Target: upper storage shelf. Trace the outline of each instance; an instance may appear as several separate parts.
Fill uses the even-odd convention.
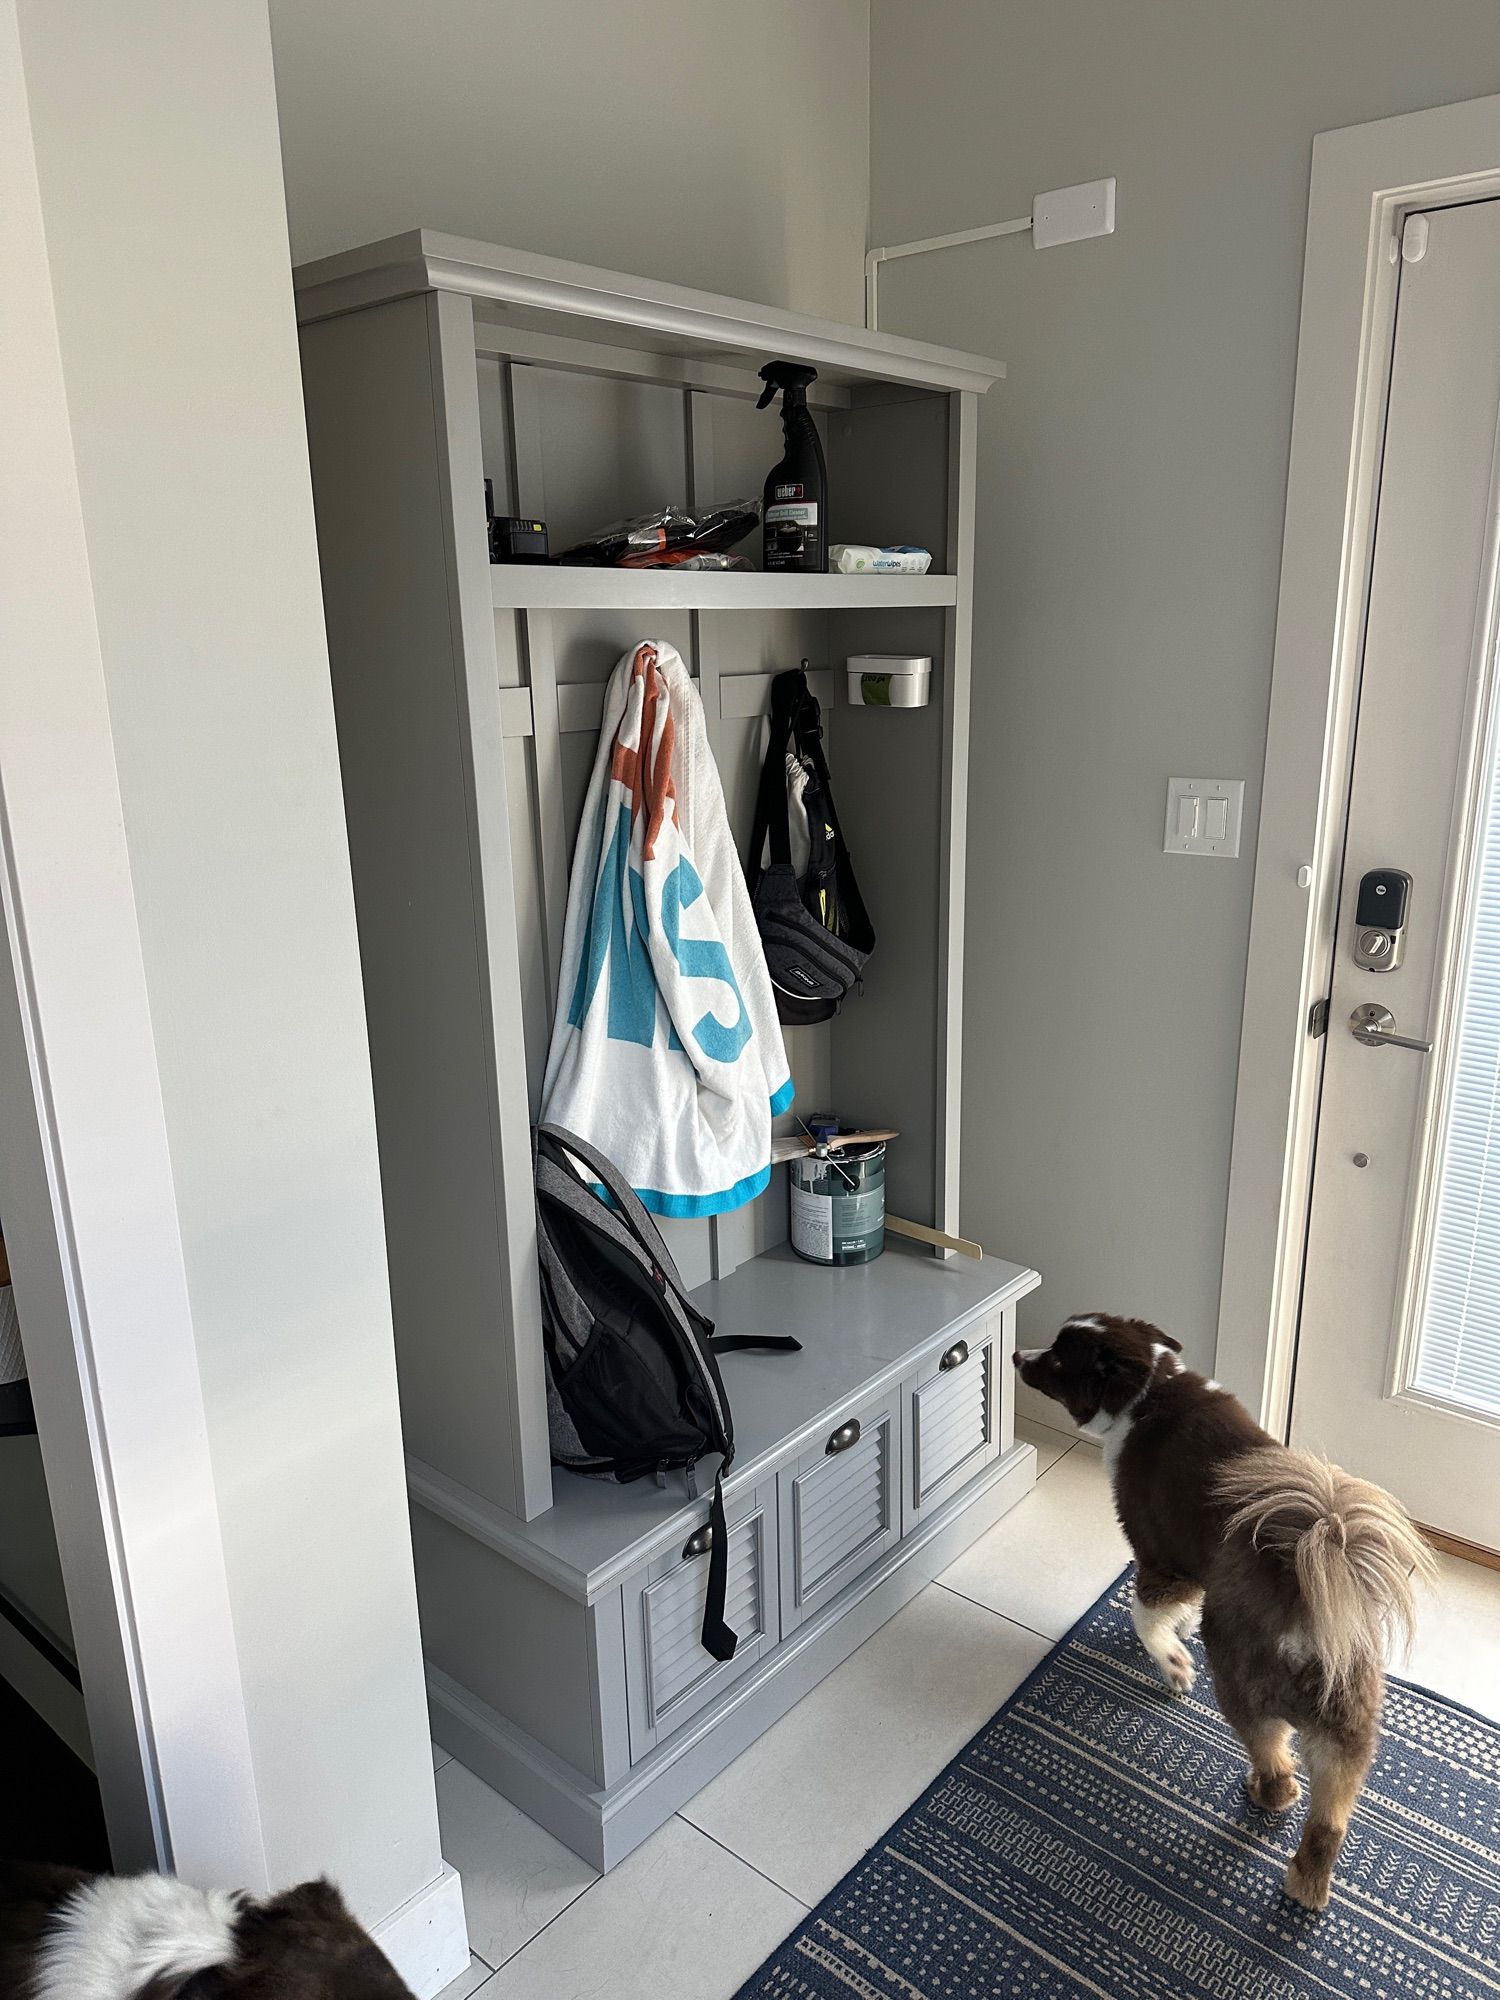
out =
[[[812,363],[825,385],[897,384],[928,392],[985,391],[1006,373],[1002,362],[717,295],[422,229],[302,266],[294,272],[299,322],[308,323],[388,300],[434,291],[462,294],[474,301],[476,316],[497,319],[515,329],[685,357],[708,364],[772,356]]]
[[[567,609],[801,611],[955,605],[958,580],[948,575],[900,576],[742,572],[693,572],[676,569],[642,570],[575,568],[517,564],[490,566],[492,598],[496,609],[563,610]]]

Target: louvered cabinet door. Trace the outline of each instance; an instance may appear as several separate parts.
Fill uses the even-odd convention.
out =
[[[1002,1315],[998,1312],[981,1318],[954,1338],[918,1376],[909,1393],[907,1476],[905,1486],[906,1532],[957,1495],[1000,1455],[1001,1397],[997,1369],[1005,1359]]]
[[[700,1643],[710,1564],[705,1541],[707,1518],[681,1545],[624,1583],[627,1697],[631,1756],[633,1764],[758,1661],[777,1640],[775,1488],[769,1484],[729,1501],[728,1586],[725,1616],[739,1640],[733,1659],[720,1663]]]
[[[900,1445],[899,1402],[895,1393],[850,1411],[831,1426],[828,1434],[779,1476],[782,1630],[787,1634],[853,1582],[892,1547],[900,1537],[899,1462]]]

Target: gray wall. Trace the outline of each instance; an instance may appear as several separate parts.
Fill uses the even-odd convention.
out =
[[[1183,0],[872,1],[872,241],[889,242],[1025,214],[1035,191],[1111,173],[1119,179],[1117,236],[1038,254],[1022,238],[937,254],[882,273],[882,324],[893,331],[1005,356],[1012,372],[983,405],[973,728],[964,1169],[966,1232],[1043,1269],[1045,1287],[1024,1309],[1034,1334],[1066,1312],[1108,1305],[1157,1317],[1203,1362],[1213,1354],[1260,773],[1273,642],[1311,143],[1314,132],[1500,90],[1500,18],[1491,0],[1436,0],[1422,8],[1365,0],[1269,0],[1240,8]],[[1247,779],[1247,836],[1238,862],[1162,856],[1165,781],[1171,773]]]
[[[843,319],[859,317],[868,171],[868,0],[757,0],[755,5],[650,0],[272,0],[271,8],[291,239],[296,261],[423,225]]]

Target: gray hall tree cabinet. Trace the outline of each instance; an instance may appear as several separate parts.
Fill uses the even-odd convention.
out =
[[[571,851],[612,664],[643,637],[671,641],[696,675],[737,836],[747,839],[772,674],[807,657],[821,696],[842,812],[879,938],[863,988],[833,1023],[787,1035],[799,1105],[900,1129],[887,1180],[892,1211],[956,1231],[975,440],[978,399],[1004,371],[987,360],[569,263],[420,230],[297,272],[311,460],[372,1054],[416,1562],[434,1734],[439,1742],[601,1869],[627,1853],[1013,1504],[1033,1482],[1034,1452],[1014,1440],[1009,1359],[1016,1301],[1039,1281],[1026,1267],[892,1246],[870,1267],[822,1270],[789,1253],[782,1171],[758,1202],[714,1221],[668,1224],[674,1253],[721,1331],[796,1329],[803,1353],[724,1358],[739,1448],[728,1490],[733,1660],[717,1663],[700,1648],[706,1508],[681,1482],[615,1487],[549,1464],[529,1150],[556,989]],[[491,479],[497,512],[545,517],[556,550],[609,521],[670,502],[702,507],[757,493],[781,446],[774,415],[755,411],[758,366],[772,357],[810,362],[829,466],[833,539],[930,545],[935,571],[921,578],[607,571],[489,564],[483,487]],[[872,650],[934,656],[931,705],[915,712],[853,708],[842,699],[843,659]]]

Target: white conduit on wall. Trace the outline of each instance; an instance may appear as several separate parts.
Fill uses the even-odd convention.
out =
[[[1031,232],[1034,247],[1040,249],[1114,233],[1116,179],[1112,177],[1035,196],[1031,215],[1017,219],[871,249],[865,259],[866,327],[878,331],[878,273],[881,263],[1008,235]]]

